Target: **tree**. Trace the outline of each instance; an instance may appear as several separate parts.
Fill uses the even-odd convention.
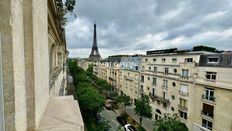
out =
[[[149,97],[145,95],[144,95],[139,98],[141,99],[139,99],[135,102],[135,106],[136,106],[134,110],[135,110],[135,113],[139,115],[140,119],[140,125],[142,125],[142,119],[143,117],[151,119],[152,117],[152,110],[150,105],[149,104]]]
[[[164,117],[156,121],[155,120],[153,131],[188,131],[188,129],[186,125],[179,120],[177,115],[176,114],[172,116],[169,114],[165,114]]]
[[[97,124],[97,126],[95,130],[98,131],[107,131],[111,130],[111,125],[110,127],[109,121],[108,121],[103,118],[101,118],[101,119]]]
[[[126,105],[127,106],[131,106],[132,104],[129,96],[125,95],[121,95],[117,97],[117,101],[122,104],[123,104],[123,111],[125,112]]]
[[[77,94],[79,103],[82,110],[84,114],[86,114],[88,116],[91,114],[95,116],[99,112],[103,109],[104,105],[105,97],[100,94],[99,93],[96,88],[92,87],[89,83],[81,83],[77,89]]]

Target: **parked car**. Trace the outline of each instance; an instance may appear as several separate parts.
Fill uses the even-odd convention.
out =
[[[116,119],[123,127],[127,124],[127,122],[122,116],[118,116]]]
[[[135,127],[130,124],[126,124],[124,127],[125,131],[137,131]]]

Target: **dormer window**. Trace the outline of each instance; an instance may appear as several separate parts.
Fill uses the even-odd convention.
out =
[[[219,58],[215,57],[209,57],[208,59],[208,63],[212,63],[210,64],[214,63],[218,63],[219,62]]]

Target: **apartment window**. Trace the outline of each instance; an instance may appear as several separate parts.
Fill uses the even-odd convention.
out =
[[[171,110],[174,111],[174,107],[171,107]]]
[[[140,86],[140,91],[143,92],[143,85]]]
[[[172,82],[173,87],[177,86],[176,85],[176,83],[174,82]]]
[[[149,87],[147,87],[148,92],[149,91]]]
[[[141,76],[141,82],[144,82],[144,76]]]
[[[168,86],[168,81],[167,80],[163,80],[163,86],[166,87]]]
[[[180,102],[180,106],[183,107],[187,107],[187,100],[180,98],[179,97]]]
[[[187,69],[182,69],[182,73],[181,76],[184,77],[188,77],[189,75],[189,70]]]
[[[185,62],[193,62],[193,58],[185,58]]]
[[[151,70],[151,67],[147,68],[150,70]]]
[[[164,73],[167,74],[169,73],[169,69],[167,68],[166,67]]]
[[[214,93],[214,89],[209,88],[205,88],[204,90],[203,99],[205,99],[211,101],[215,101]]]
[[[162,58],[162,62],[165,62],[167,60],[164,58]]]
[[[154,72],[157,72],[157,67],[154,67]]]
[[[141,70],[144,70],[145,67],[143,66],[142,65]]]
[[[163,97],[165,100],[166,96],[166,92],[163,91]]]
[[[179,116],[184,119],[187,120],[187,113],[182,111],[179,111]]]
[[[157,78],[153,77],[152,85],[156,86],[157,82]]]
[[[177,58],[172,58],[172,62],[175,63],[177,62]]]
[[[219,58],[215,57],[211,57],[209,58],[208,59],[208,63],[212,64],[213,63],[218,63],[219,62]]]
[[[173,95],[172,94],[172,99],[175,100],[175,96]]]
[[[146,63],[148,60],[149,59],[145,59]]]
[[[163,103],[163,108],[167,108],[167,104],[165,103]]]
[[[138,70],[138,66],[135,66],[135,70]]]
[[[154,96],[155,92],[155,88],[152,88],[152,93]]]
[[[214,106],[206,104],[207,103],[203,103],[202,115],[203,115],[213,118]]]
[[[154,57],[153,62],[156,62],[156,59]]]
[[[206,72],[206,77],[205,75],[206,79],[211,80],[216,80],[216,74],[218,73],[214,72]]]
[[[188,95],[188,85],[180,84],[180,88],[179,93],[182,95]]]
[[[210,130],[212,130],[213,123],[207,120],[203,119],[202,120],[202,126]]]
[[[148,80],[150,80],[150,77],[147,77]]]

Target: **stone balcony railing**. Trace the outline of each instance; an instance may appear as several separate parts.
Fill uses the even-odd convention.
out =
[[[50,95],[57,96],[58,96],[61,89],[65,89],[61,86],[64,85],[65,85],[66,81],[66,73],[62,71],[64,69],[61,67],[56,67],[51,73],[49,77],[49,91]]]
[[[179,94],[183,96],[188,96],[189,94],[190,93],[186,92],[179,90]]]
[[[178,107],[179,109],[183,111],[187,111],[188,108],[185,106],[183,106],[179,104]]]

